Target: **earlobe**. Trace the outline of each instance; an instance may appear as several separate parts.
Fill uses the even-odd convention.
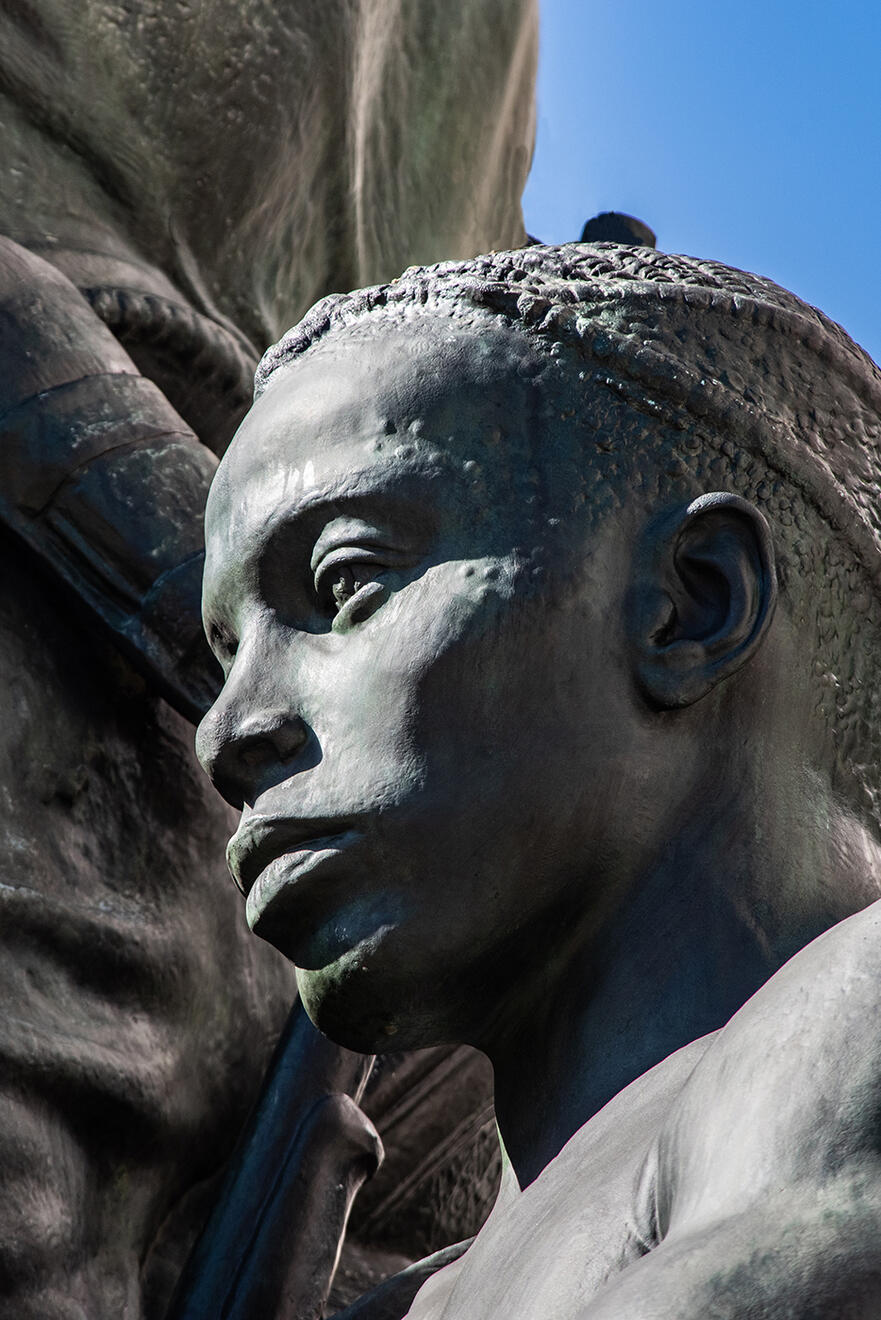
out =
[[[684,707],[698,700],[747,662],[762,644],[776,607],[777,589],[773,544],[770,529],[761,511],[740,496],[718,492],[702,496],[649,530],[643,554],[638,558],[632,592],[631,626],[637,682],[652,704],[664,708]]]

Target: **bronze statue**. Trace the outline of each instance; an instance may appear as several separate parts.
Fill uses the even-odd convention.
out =
[[[292,973],[279,956],[244,937],[222,856],[232,819],[194,762],[191,727],[212,701],[219,679],[199,627],[203,502],[216,461],[250,402],[253,371],[262,349],[321,293],[392,275],[404,264],[524,241],[519,199],[532,144],[535,0],[429,5],[383,0],[144,5],[14,0],[0,12],[0,316],[2,335],[0,530],[6,562],[0,594],[2,865],[3,1118],[0,1142],[0,1312],[12,1320],[160,1317],[294,996]]]
[[[222,461],[208,500],[204,622],[226,683],[198,733],[198,751],[217,788],[242,815],[227,854],[253,929],[295,963],[301,997],[319,1028],[349,1049],[372,1051],[464,1040],[490,1056],[506,1173],[495,1210],[471,1248],[427,1281],[408,1313],[413,1320],[505,1320],[870,1317],[881,1309],[876,1153],[881,1074],[877,1029],[881,854],[876,656],[881,618],[881,375],[839,327],[770,281],[710,262],[612,243],[529,249],[407,272],[395,283],[324,300],[262,360],[255,403]],[[346,1315],[391,1315],[381,1292]]]

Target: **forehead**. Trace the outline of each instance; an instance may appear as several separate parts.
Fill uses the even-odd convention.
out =
[[[362,324],[334,332],[277,372],[239,430],[220,467],[210,495],[207,516],[209,550],[219,551],[218,538],[234,546],[298,507],[430,477],[433,491],[438,495],[445,479],[477,468],[498,491],[527,479],[533,460],[534,377],[539,363],[525,337],[480,315],[464,326],[443,315],[418,312],[402,317],[374,313]]]

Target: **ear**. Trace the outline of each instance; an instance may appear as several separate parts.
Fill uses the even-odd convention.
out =
[[[663,708],[683,707],[698,700],[747,662],[761,645],[776,607],[777,587],[773,545],[770,530],[762,513],[745,499],[731,493],[706,494],[649,529],[645,552],[638,562],[632,597],[631,622],[638,684],[652,703]]]

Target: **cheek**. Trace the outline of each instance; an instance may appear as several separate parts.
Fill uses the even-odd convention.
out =
[[[520,667],[505,651],[506,622],[518,613],[516,601],[512,600],[511,569],[501,562],[435,566],[389,598],[372,617],[343,635],[323,634],[310,639],[299,667],[298,680],[301,713],[315,732],[324,764],[322,778],[333,765],[338,773],[360,776],[370,770],[375,782],[394,767],[410,781],[420,778],[427,755],[438,741],[456,740],[463,725],[474,733],[474,716],[504,708],[512,671]]]
[[[570,613],[551,606],[524,587],[509,561],[490,560],[436,566],[394,596],[370,619],[344,636],[324,635],[315,639],[305,671],[303,713],[315,732],[322,759],[315,772],[317,788],[352,807],[387,807],[428,796],[455,816],[464,830],[472,812],[486,821],[520,811],[534,817],[578,779],[583,732],[586,629]]]
[[[375,631],[358,639],[364,649],[357,667],[363,678],[355,697],[381,716],[380,738],[394,740],[395,751],[418,763],[436,785],[442,778],[454,785],[476,778],[487,792],[490,780],[533,773],[550,751],[566,755],[564,744],[575,732],[581,666],[572,664],[584,647],[584,635],[573,638],[570,618],[527,589],[510,563],[501,560],[445,566],[413,586],[420,590],[402,593],[384,617],[377,616]]]

